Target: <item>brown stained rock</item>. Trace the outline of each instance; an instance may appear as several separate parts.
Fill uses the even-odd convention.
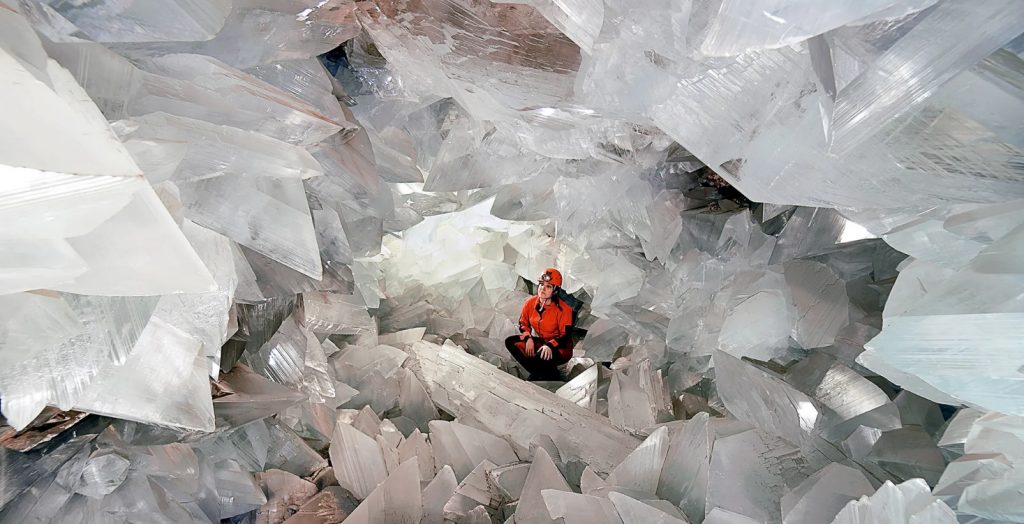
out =
[[[328,487],[335,486],[339,486],[333,467],[327,467],[316,473],[309,481],[313,482],[320,491]]]
[[[283,524],[339,524],[353,512],[359,503],[347,490],[337,486],[332,486],[326,488],[307,502],[292,516]]]
[[[0,445],[13,450],[25,452],[30,450],[41,444],[51,440],[61,433],[79,422],[90,414],[77,411],[62,411],[54,407],[47,407],[36,419],[21,431],[15,431],[7,425],[0,429]]]
[[[318,492],[315,485],[292,474],[281,470],[272,469],[264,472],[257,473],[256,478],[267,497],[267,503],[260,507],[256,515],[256,524],[281,524],[297,513],[299,509]]]
[[[555,72],[570,73],[578,70],[581,60],[580,48],[533,8],[529,5],[496,3],[485,0],[365,0],[357,4],[369,20],[379,21],[382,16],[397,22],[412,35],[425,36],[435,43],[448,43],[459,54],[484,58],[494,62]]]

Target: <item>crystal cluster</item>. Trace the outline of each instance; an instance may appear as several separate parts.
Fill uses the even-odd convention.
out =
[[[1024,523],[1024,211],[1024,4],[1018,0],[635,0],[421,0],[155,0],[75,2],[0,0],[0,519],[1,523],[459,524]],[[504,346],[543,267],[564,274],[563,297],[575,310],[574,354],[555,382],[532,383]]]

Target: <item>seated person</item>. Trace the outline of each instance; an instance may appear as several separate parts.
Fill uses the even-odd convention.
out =
[[[557,296],[562,282],[562,276],[557,270],[550,268],[544,270],[538,281],[537,294],[527,300],[523,307],[520,320],[520,335],[508,337],[504,343],[510,354],[530,373],[528,381],[551,381],[560,379],[558,366],[568,361],[572,355],[572,333],[573,311],[569,305]]]

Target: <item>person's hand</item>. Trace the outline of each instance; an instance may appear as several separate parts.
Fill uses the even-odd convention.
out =
[[[552,349],[546,345],[541,347],[539,353],[539,357],[543,360],[551,360],[553,356]]]
[[[528,338],[530,334],[529,332],[524,332],[526,331],[522,332],[520,336],[520,340],[524,340]]]
[[[528,357],[533,357],[535,354],[535,346],[534,342],[532,338],[527,340],[525,345],[524,354]]]

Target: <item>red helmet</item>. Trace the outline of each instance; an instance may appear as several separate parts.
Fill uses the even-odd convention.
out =
[[[538,279],[539,282],[546,282],[551,284],[555,286],[561,287],[562,283],[562,278],[561,273],[557,270],[553,268],[548,268],[543,271],[541,275]]]

